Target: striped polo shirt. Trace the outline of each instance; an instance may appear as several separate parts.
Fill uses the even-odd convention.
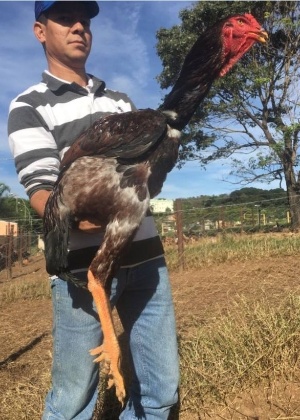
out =
[[[97,119],[112,113],[121,113],[136,109],[126,94],[107,89],[103,81],[89,74],[89,83],[85,88],[75,83],[70,83],[53,76],[45,70],[41,82],[31,87],[16,97],[11,103],[9,111],[8,126],[9,145],[15,161],[15,165],[19,180],[30,198],[37,190],[52,190],[54,184],[59,173],[60,162],[65,152],[81,133],[90,127]],[[149,260],[157,258],[163,255],[163,248],[155,226],[154,219],[149,212],[143,221],[127,253],[122,262],[122,266],[133,266]],[[70,232],[69,249],[69,259],[70,267],[74,272],[86,269],[94,256],[102,240],[102,234],[89,234],[76,230]]]

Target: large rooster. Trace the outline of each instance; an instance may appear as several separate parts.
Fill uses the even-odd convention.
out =
[[[174,167],[177,158],[181,131],[187,124],[195,111],[207,94],[214,80],[226,74],[232,67],[251,47],[256,42],[266,42],[268,36],[251,14],[229,16],[204,32],[198,39],[186,57],[178,80],[158,110],[147,109],[119,114],[113,114],[100,119],[78,138],[66,153],[61,164],[61,173],[47,203],[44,218],[45,250],[47,271],[69,281],[78,281],[68,269],[68,231],[72,223],[82,220],[88,220],[105,227],[104,240],[89,267],[87,278],[87,286],[93,297],[98,310],[104,338],[102,345],[90,352],[98,357],[94,360],[105,363],[110,378],[109,385],[115,384],[118,399],[123,402],[125,395],[123,379],[119,369],[120,361],[120,351],[114,328],[109,300],[111,281],[119,265],[122,255],[135,234],[149,207],[149,200],[160,192],[168,172]]]

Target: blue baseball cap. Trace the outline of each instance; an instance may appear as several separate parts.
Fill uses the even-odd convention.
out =
[[[59,1],[35,1],[35,19],[37,20],[41,14],[45,12],[51,8],[54,4],[59,3]],[[91,18],[92,18],[99,14],[99,7],[96,1],[82,1],[84,4],[88,13],[90,19]]]

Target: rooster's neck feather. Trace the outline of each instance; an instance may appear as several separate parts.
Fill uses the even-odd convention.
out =
[[[175,128],[181,130],[187,125],[195,111],[206,96],[216,78],[218,78],[223,64],[223,42],[221,34],[222,24],[212,30],[208,30],[201,36],[198,39],[186,57],[184,62],[178,79],[171,91],[166,97],[159,110],[162,110],[175,113],[176,117],[170,121],[170,125]]]

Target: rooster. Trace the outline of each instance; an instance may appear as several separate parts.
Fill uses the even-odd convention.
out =
[[[267,41],[267,34],[251,14],[231,16],[217,23],[200,36],[187,55],[177,82],[162,104],[157,110],[149,109],[127,112],[122,114],[112,114],[98,120],[74,142],[65,154],[61,164],[61,172],[46,205],[44,220],[45,250],[46,267],[49,274],[55,274],[65,280],[80,284],[68,268],[68,232],[71,225],[82,220],[89,220],[105,228],[104,239],[89,267],[87,277],[87,287],[93,297],[98,311],[103,333],[103,344],[91,351],[91,355],[97,355],[95,361],[103,362],[109,377],[109,386],[115,385],[117,398],[123,403],[125,396],[124,382],[120,369],[120,350],[113,323],[109,298],[111,281],[120,264],[120,260],[140,225],[149,207],[149,200],[160,192],[167,175],[175,165],[178,154],[180,134],[209,91],[214,80],[226,74],[232,67],[257,41],[263,43]]]

